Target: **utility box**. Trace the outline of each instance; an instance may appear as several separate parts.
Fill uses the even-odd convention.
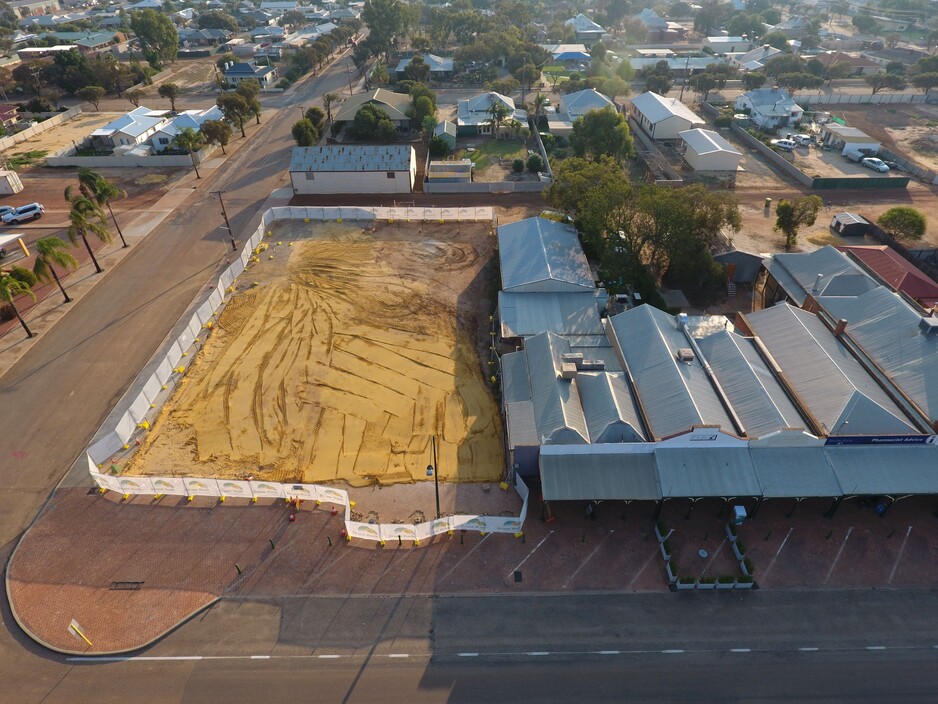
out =
[[[19,177],[15,171],[7,170],[0,170],[0,194],[8,195],[18,193],[23,190],[23,186]]]
[[[738,526],[742,525],[745,520],[747,516],[747,512],[745,507],[737,505],[733,507],[733,514],[732,523],[734,526]]]

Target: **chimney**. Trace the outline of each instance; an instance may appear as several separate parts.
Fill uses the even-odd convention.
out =
[[[822,282],[824,278],[824,274],[818,274],[815,281],[814,285],[812,289],[812,293],[816,295],[820,292],[820,287]]]
[[[686,327],[688,319],[688,315],[685,313],[680,313],[677,316],[677,320],[678,328],[681,329],[687,328]]]
[[[834,335],[838,337],[843,334],[847,326],[847,320],[843,319],[839,319],[836,326],[834,331]]]

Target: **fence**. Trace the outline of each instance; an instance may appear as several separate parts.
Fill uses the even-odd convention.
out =
[[[551,181],[502,181],[498,182],[440,183],[431,180],[423,182],[424,193],[506,193],[541,192],[550,186]]]
[[[99,487],[124,494],[297,499],[335,503],[346,506],[346,529],[349,536],[379,541],[396,538],[419,541],[455,529],[514,534],[521,530],[527,511],[527,487],[515,485],[524,502],[519,518],[458,515],[412,526],[399,524],[381,525],[351,521],[348,494],[343,490],[312,484],[294,484],[181,477],[146,477],[112,476],[98,471],[115,455],[129,450],[134,437],[146,431],[171,393],[171,388],[185,373],[198,348],[200,336],[212,327],[212,320],[233,290],[232,285],[244,271],[270,224],[279,220],[366,221],[379,220],[417,222],[472,221],[495,221],[492,208],[350,207],[307,207],[285,206],[268,209],[236,260],[220,275],[217,284],[194,302],[195,311],[189,319],[180,320],[176,337],[170,339],[143,370],[119,406],[126,402],[126,411],[115,408],[85,453],[91,477]]]
[[[837,94],[799,94],[793,95],[793,99],[799,104],[849,105],[874,104],[920,104],[928,102],[926,94],[894,94],[890,93],[864,94],[839,93]],[[937,96],[932,100],[938,100]]]
[[[0,138],[0,152],[19,143],[26,141],[32,137],[47,131],[60,124],[82,113],[82,106],[75,106],[46,120],[16,134]]]
[[[176,167],[191,168],[194,160],[188,155],[163,155],[141,156],[120,155],[100,156],[76,156],[74,147],[67,147],[64,152],[46,157],[46,165],[52,167],[60,167],[73,166],[93,168],[119,167],[156,168],[169,168]],[[198,165],[216,150],[217,146],[210,143],[194,154],[195,164]]]
[[[904,157],[897,154],[886,148],[881,146],[878,155],[888,161],[892,161],[899,164],[903,171],[907,172],[926,183],[931,184],[938,184],[938,175],[935,171],[918,166]]]

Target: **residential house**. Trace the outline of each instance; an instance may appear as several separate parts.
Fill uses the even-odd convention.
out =
[[[190,7],[179,10],[172,13],[171,17],[174,23],[178,26],[185,26],[194,19],[195,15],[194,9]]]
[[[872,75],[882,72],[883,66],[874,61],[862,56],[838,51],[830,51],[821,54],[815,57],[828,69],[833,66],[839,64],[845,64],[850,66],[853,71],[850,75],[854,77],[861,76]]]
[[[179,42],[180,46],[187,47],[198,46],[214,46],[225,43],[233,34],[229,31],[224,29],[214,28],[203,29],[187,28],[178,30]]]
[[[445,120],[437,124],[433,131],[433,136],[439,138],[448,145],[450,151],[455,151],[456,145],[457,128],[455,123]]]
[[[123,147],[134,147],[145,142],[160,129],[170,122],[166,110],[153,110],[144,106],[140,106],[104,126],[93,131],[90,136],[92,143],[96,148],[104,150],[113,150]]]
[[[685,37],[687,30],[684,26],[678,23],[665,20],[653,10],[649,8],[645,8],[633,17],[644,25],[647,30],[647,35],[646,40],[650,43],[669,43],[681,40]]]
[[[452,78],[454,71],[454,63],[452,58],[445,58],[430,53],[420,54],[424,62],[428,65],[430,77],[435,80],[443,80]],[[405,77],[405,70],[414,57],[402,58],[395,69],[396,76],[399,80]]]
[[[414,148],[408,145],[385,145],[380,146],[344,145],[336,146],[295,147],[289,168],[294,194],[391,193],[411,193],[416,179],[416,154]]]
[[[346,99],[337,112],[334,112],[334,123],[345,125],[351,124],[360,108],[366,104],[373,104],[383,109],[398,130],[408,130],[411,126],[411,119],[408,114],[413,102],[409,95],[394,92],[379,88],[367,93],[355,95]]]
[[[601,39],[606,32],[604,28],[581,13],[566,21],[565,25],[572,27],[577,40],[590,44]]]
[[[163,9],[163,3],[159,0],[141,0],[134,4],[130,5],[127,9],[133,11],[147,9],[153,9],[159,11]]]
[[[735,107],[737,111],[748,110],[751,121],[763,130],[770,130],[791,125],[802,120],[804,111],[784,89],[774,88],[761,88],[742,94],[736,98]]]
[[[224,71],[224,79],[230,85],[237,85],[246,80],[255,79],[259,82],[262,88],[269,86],[275,81],[277,75],[276,68],[271,66],[259,66],[253,63],[235,63]]]
[[[562,96],[556,113],[548,116],[548,129],[552,135],[564,137],[568,136],[572,131],[574,121],[592,110],[600,110],[610,106],[616,111],[616,105],[606,96],[593,89],[587,89]]]
[[[843,155],[852,152],[860,152],[874,154],[878,152],[881,146],[880,141],[866,134],[862,130],[833,122],[821,125],[820,136],[822,143],[832,148],[840,150]]]
[[[710,36],[704,38],[702,46],[711,48],[716,55],[721,55],[735,53],[743,53],[752,50],[752,42],[742,37],[734,36]]]
[[[171,146],[173,140],[183,129],[188,128],[198,132],[204,123],[211,120],[224,121],[224,114],[218,106],[213,106],[202,111],[197,109],[182,111],[172,118],[170,122],[158,128],[153,134],[150,141],[153,147],[153,151],[158,153],[164,151]]]
[[[82,53],[92,53],[103,50],[114,43],[115,35],[113,32],[59,32],[50,32],[47,36],[52,36],[64,43],[76,45]]]
[[[775,25],[770,28],[769,32],[779,32],[783,34],[789,39],[800,39],[808,28],[811,22],[809,18],[803,15],[794,15]]]
[[[430,161],[427,170],[427,180],[436,183],[471,183],[473,164],[471,160],[467,158],[459,160],[450,160]]]
[[[329,18],[334,22],[347,24],[355,21],[360,18],[360,12],[354,8],[348,7],[333,9],[329,14]]]
[[[8,4],[8,6],[18,18],[25,18],[30,16],[54,13],[62,9],[61,1],[57,0],[11,0]]]
[[[266,0],[262,2],[261,1],[259,9],[263,11],[267,11],[280,16],[287,12],[300,10],[300,3],[293,0]]]
[[[274,41],[279,41],[283,39],[285,35],[285,31],[282,27],[276,26],[261,26],[251,30],[251,40],[255,42]]]
[[[680,132],[679,136],[684,144],[683,154],[686,161],[696,172],[736,172],[742,154],[717,132],[705,129],[699,128]]]
[[[886,48],[878,50],[861,52],[863,56],[871,60],[884,67],[890,63],[897,62],[909,67],[917,63],[920,59],[928,57],[929,54],[921,50],[905,47],[897,47],[893,48]]]
[[[739,69],[752,72],[761,71],[769,60],[782,53],[782,51],[769,45],[764,45],[741,54],[729,56],[729,61],[731,65]]]
[[[567,68],[576,68],[587,65],[591,62],[591,57],[583,43],[576,43],[572,44],[543,44],[539,46],[552,55],[552,63],[562,65]]]
[[[632,99],[631,103],[630,114],[633,120],[650,136],[656,140],[674,140],[679,139],[679,132],[705,126],[705,121],[676,98],[669,98],[661,96],[653,92],[647,92]]]
[[[512,98],[491,91],[486,93],[479,94],[468,99],[458,100],[456,125],[458,134],[464,136],[478,134],[485,135],[493,133],[492,116],[491,110],[493,103],[501,103],[508,111],[507,121],[513,119],[523,123],[527,123],[527,113],[523,110],[516,107]]]
[[[18,105],[5,104],[0,104],[0,123],[7,132],[19,122]]]

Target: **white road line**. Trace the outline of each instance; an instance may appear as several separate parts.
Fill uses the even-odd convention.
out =
[[[815,652],[819,651],[819,648],[815,647],[800,647],[797,649],[801,652]]]
[[[562,583],[561,588],[566,588],[568,585],[594,556],[608,537],[615,531],[611,529],[599,542],[596,546],[569,577]]]
[[[478,657],[480,653],[474,652],[463,652],[456,654],[460,657]]]
[[[553,533],[555,531],[551,530],[529,553],[514,569],[509,571],[506,578],[511,578],[514,572],[518,571],[525,563],[543,544]]]
[[[269,660],[271,656],[269,655],[253,655],[249,657],[251,658],[249,659],[256,660]]]
[[[683,649],[668,649],[660,651],[663,654],[681,654],[685,652]]]
[[[865,650],[872,651],[877,651],[886,650],[886,646],[866,646]]]
[[[788,532],[766,568],[762,573],[760,579],[760,583],[764,581],[774,565],[778,557],[785,546],[790,536],[793,531],[793,527],[789,528]]]
[[[846,535],[834,559],[831,564],[827,574],[823,583],[827,584],[840,558],[854,527],[849,527]]]
[[[731,647],[730,652],[737,653],[750,653],[752,649],[746,648],[732,648]]]
[[[393,654],[388,654],[388,656],[386,657],[393,658],[409,658],[410,656],[409,654],[401,653],[391,653]]]
[[[911,525],[907,527],[907,531],[904,538],[892,569],[887,583],[891,584],[901,560],[912,529]]]
[[[659,556],[659,551],[656,545],[656,547],[649,557],[643,564],[639,570],[635,573],[633,577],[629,582],[627,586],[629,588],[633,587],[632,586],[641,575],[649,564]]]
[[[617,655],[621,654],[621,651],[617,650],[600,650],[602,651],[597,651],[596,654],[601,655]]]
[[[550,655],[550,653],[546,651],[534,651],[525,653],[529,656],[546,656]]]
[[[338,659],[342,656],[335,654],[325,654],[323,655],[318,655],[317,658],[320,659]]]
[[[492,533],[488,533],[474,546],[449,570],[440,578],[440,582],[444,580],[451,574],[466,560],[470,557],[477,548],[481,546]]]

